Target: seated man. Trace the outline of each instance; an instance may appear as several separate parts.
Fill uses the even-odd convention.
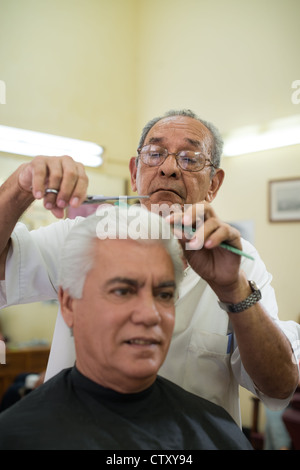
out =
[[[135,208],[134,219],[138,218],[140,232],[130,229],[132,211],[119,207],[111,207],[100,214],[91,216],[72,228],[62,251],[59,298],[64,320],[74,335],[76,358],[74,367],[64,370],[0,415],[0,449],[179,449],[251,449],[249,442],[227,412],[217,405],[184,390],[156,374],[167,354],[175,322],[175,300],[178,286],[183,275],[182,252],[178,242],[165,228],[170,227],[161,217],[141,208]],[[158,233],[157,239],[151,240],[152,233]],[[101,216],[105,215],[105,224],[100,224]]]

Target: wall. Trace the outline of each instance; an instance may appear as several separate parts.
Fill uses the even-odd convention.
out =
[[[300,78],[299,47],[300,32],[299,28],[300,2],[296,0],[225,0],[143,0],[139,3],[140,13],[138,50],[139,54],[137,81],[138,99],[137,104],[139,129],[146,120],[171,108],[188,107],[192,109],[205,119],[211,120],[225,133],[234,128],[247,125],[264,123],[273,119],[300,113],[299,108],[291,103],[291,85],[293,81]]]
[[[6,84],[6,105],[2,105],[0,111],[0,120],[7,125],[99,142],[105,149],[105,164],[99,171],[124,177],[124,168],[127,173],[127,160],[134,150],[132,146],[133,132],[135,124],[135,32],[136,16],[134,6],[136,0],[8,0],[0,0],[0,77]]]

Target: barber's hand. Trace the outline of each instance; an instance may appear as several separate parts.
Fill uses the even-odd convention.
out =
[[[36,156],[30,163],[21,165],[18,177],[18,182],[21,189],[31,193],[35,199],[44,199],[44,207],[49,210],[57,217],[61,219],[64,215],[64,210],[69,204],[73,207],[78,207],[86,197],[86,193],[88,184],[88,179],[84,167],[81,163],[75,162],[70,156],[54,157]],[[54,189],[58,191],[58,194],[51,193],[45,194],[46,189]]]
[[[240,234],[237,230],[219,219],[209,203],[205,201],[193,205],[182,214],[177,213],[169,217],[169,222],[175,225],[174,233],[178,236],[184,251],[185,257],[193,269],[197,273],[210,284],[214,291],[219,294],[225,289],[235,289],[239,281],[240,275],[240,256],[233,253],[220,247],[220,243],[225,242],[239,249],[242,249]],[[196,229],[193,236],[183,236],[188,227],[195,227]],[[176,231],[176,224],[182,224],[183,228],[182,235]]]

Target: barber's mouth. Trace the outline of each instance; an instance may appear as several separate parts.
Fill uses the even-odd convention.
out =
[[[168,192],[172,193],[181,198],[183,197],[177,192],[175,190],[163,188],[160,188],[156,190],[151,193],[150,192],[150,197],[154,194],[155,194],[159,192]]]

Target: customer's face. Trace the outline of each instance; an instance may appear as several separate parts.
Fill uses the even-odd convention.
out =
[[[160,243],[141,243],[131,240],[107,240],[95,241],[95,260],[94,267],[87,275],[82,298],[78,300],[64,298],[62,302],[62,311],[67,324],[73,327],[78,368],[84,375],[106,387],[122,392],[136,392],[148,387],[155,379],[157,372],[166,357],[173,330],[175,310],[174,304],[175,280],[172,260]]]
[[[205,200],[212,201],[216,194],[219,187],[222,183],[224,174],[222,170],[218,169],[214,177],[211,179],[211,167],[207,166],[198,172],[192,172],[181,170],[177,165],[174,155],[170,155],[161,166],[155,167],[146,166],[140,159],[136,168],[134,157],[130,160],[130,165],[132,189],[140,195],[149,195],[150,199],[141,201],[149,210],[152,204],[166,204],[170,205],[175,204],[193,204]],[[146,137],[144,145],[153,143],[167,149],[171,153],[176,153],[182,150],[202,151],[207,157],[211,159],[212,137],[209,130],[197,120],[186,116],[172,116],[158,121],[151,129]]]

